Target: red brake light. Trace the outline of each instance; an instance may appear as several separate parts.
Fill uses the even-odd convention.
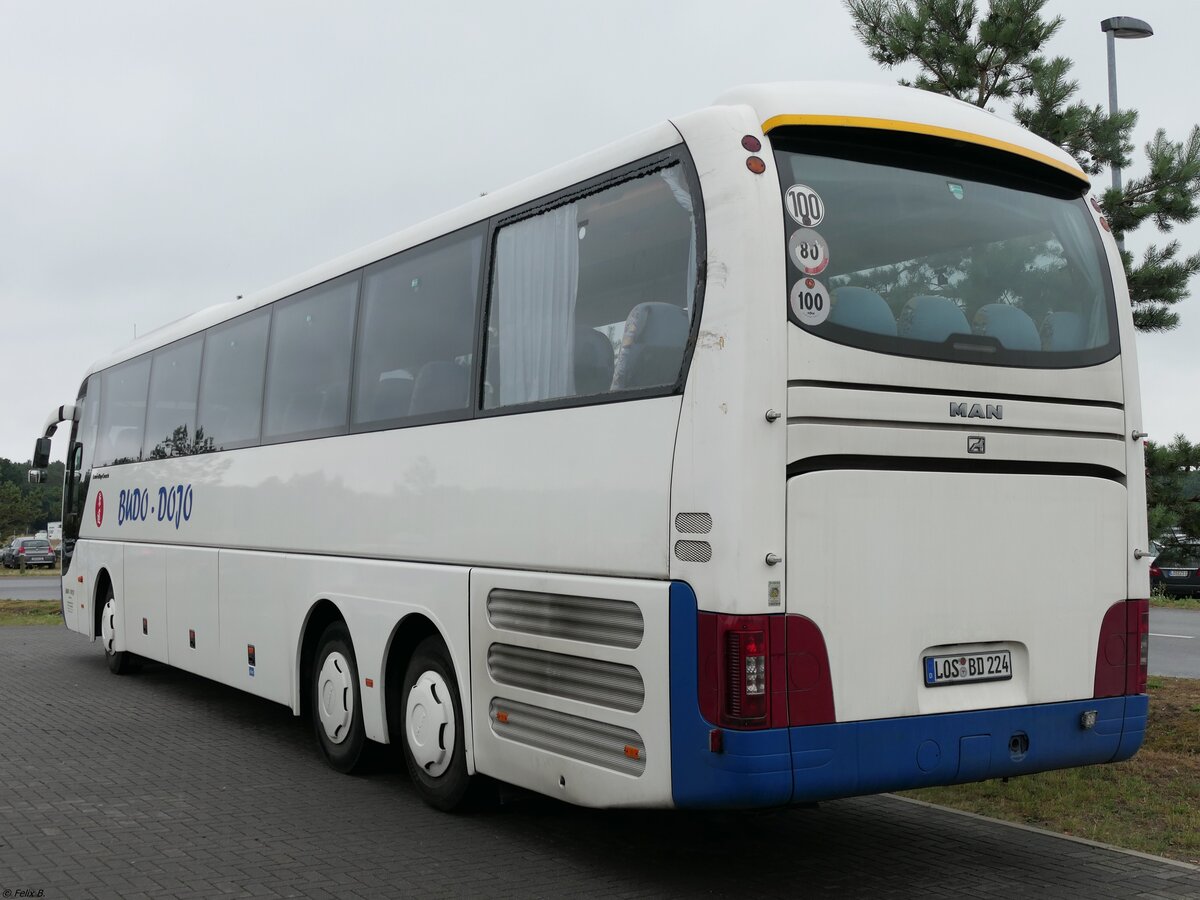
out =
[[[724,709],[727,717],[741,724],[749,724],[753,721],[765,719],[766,711],[766,653],[764,632],[727,631],[726,636],[726,690]]]
[[[829,723],[835,721],[828,654],[820,630],[811,620],[799,615],[734,616],[701,612],[698,618],[698,685],[700,710],[706,721],[725,728],[755,729]]]
[[[24,555],[26,551],[24,546],[23,545],[19,547],[18,552],[19,555]]]
[[[1094,697],[1119,696],[1123,694],[1141,694],[1146,692],[1148,668],[1149,607],[1147,598],[1116,602],[1105,614],[1100,631],[1097,653],[1094,686]]]
[[[1149,570],[1149,574],[1153,577],[1161,577],[1162,573],[1161,569],[1155,564],[1151,564]]]

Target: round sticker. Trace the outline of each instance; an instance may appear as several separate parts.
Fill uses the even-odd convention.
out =
[[[809,186],[802,184],[795,184],[788,188],[785,194],[785,207],[794,221],[806,228],[813,228],[820,224],[824,217],[825,209],[823,202],[818,193]]]
[[[829,247],[824,238],[815,230],[803,228],[793,232],[788,243],[789,254],[794,264],[807,275],[816,275],[821,273],[829,263]]]
[[[791,310],[800,323],[807,326],[816,326],[825,321],[830,311],[830,297],[822,283],[811,277],[804,277],[797,281],[791,290],[789,298]]]

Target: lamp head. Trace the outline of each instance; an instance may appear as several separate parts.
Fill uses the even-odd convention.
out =
[[[1133,17],[1125,16],[1116,16],[1101,21],[1101,28],[1103,32],[1111,32],[1115,38],[1125,38],[1132,39],[1149,37],[1153,35],[1153,30],[1147,22]]]

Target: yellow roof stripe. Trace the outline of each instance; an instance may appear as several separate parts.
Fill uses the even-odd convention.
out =
[[[1076,165],[1070,164],[1019,145],[973,133],[927,124],[881,118],[852,116],[824,115],[779,115],[769,118],[762,126],[765,133],[782,126],[799,125],[836,126],[901,131],[947,138],[990,147],[1038,161],[1070,174],[1090,185],[1089,177]]]

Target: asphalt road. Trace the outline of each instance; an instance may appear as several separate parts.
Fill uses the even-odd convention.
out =
[[[45,575],[25,576],[13,575],[0,577],[0,599],[31,600],[52,599],[56,601],[60,600],[60,585],[61,579],[56,575]]]
[[[1075,898],[1200,898],[1200,869],[883,795],[823,803],[819,808],[736,812],[590,811],[520,792],[499,808],[459,816],[437,813],[419,801],[403,768],[385,765],[363,778],[338,775],[321,762],[308,725],[280,706],[165,666],[149,664],[137,675],[111,676],[98,647],[60,627],[0,627],[0,889],[50,898],[321,897],[325,898],[462,896],[551,897],[752,897]]]
[[[1150,612],[1150,649],[1149,668],[1150,674],[1177,677],[1200,678],[1200,611],[1152,608]]]

